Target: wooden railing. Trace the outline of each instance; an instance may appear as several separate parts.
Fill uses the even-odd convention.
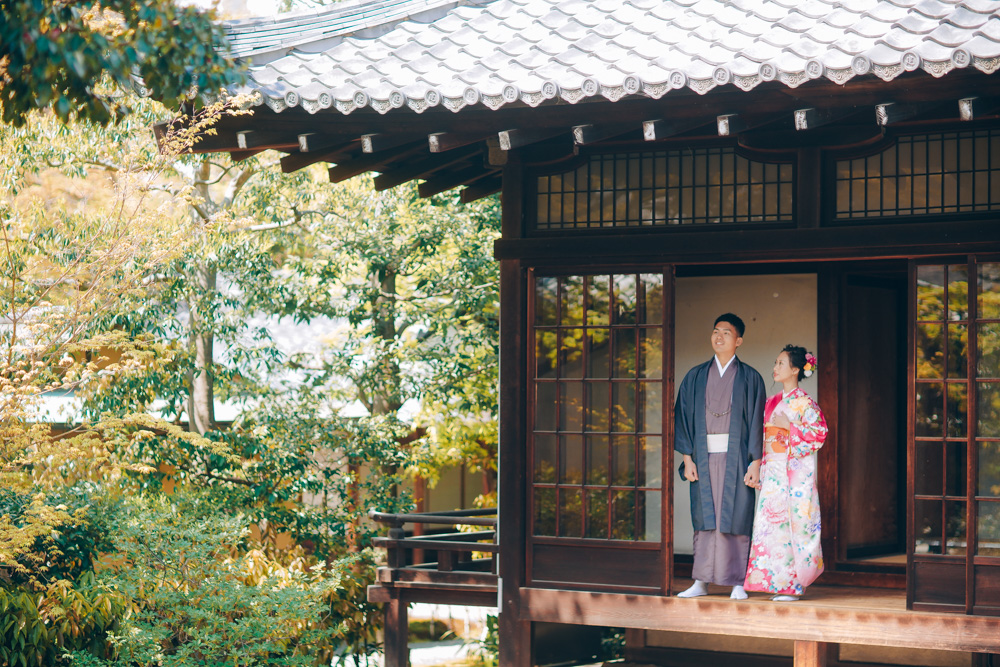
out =
[[[373,520],[389,526],[388,536],[373,539],[373,545],[387,549],[387,566],[378,568],[376,583],[368,587],[369,602],[384,604],[384,651],[386,667],[404,667],[408,665],[407,610],[409,603],[420,602],[495,607],[497,600],[496,558],[498,549],[496,539],[497,509],[475,509],[432,513],[394,514],[370,511],[368,516]],[[484,530],[406,536],[405,524],[425,526],[481,526]],[[429,551],[436,552],[436,561],[424,562],[423,555]],[[487,553],[488,557],[475,557]]]
[[[496,542],[496,508],[487,508],[428,513],[394,514],[370,511],[368,516],[373,520],[389,526],[388,536],[373,539],[373,545],[387,549],[387,566],[391,569],[435,569],[440,572],[471,571],[487,571],[496,575],[496,554],[498,550]],[[468,532],[454,532],[406,536],[405,524],[448,526],[464,525],[489,527],[491,529]],[[424,563],[419,556],[430,550],[437,552],[437,562]],[[489,553],[489,558],[473,558],[476,553]]]

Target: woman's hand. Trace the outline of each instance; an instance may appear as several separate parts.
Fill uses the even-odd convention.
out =
[[[771,424],[777,427],[786,429],[790,428],[791,423],[787,415],[783,412],[781,413],[773,414],[771,418]]]
[[[744,476],[744,480],[745,485],[751,488],[759,488],[760,486],[759,472],[760,464],[760,460],[756,460],[751,462]]]

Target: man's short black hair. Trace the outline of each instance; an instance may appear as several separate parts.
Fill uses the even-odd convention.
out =
[[[743,337],[745,330],[745,325],[742,319],[733,313],[726,313],[719,316],[712,327],[717,326],[719,322],[725,322],[731,324],[736,330],[739,337]]]

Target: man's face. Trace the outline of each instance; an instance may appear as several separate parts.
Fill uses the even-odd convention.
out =
[[[743,342],[736,329],[731,323],[720,321],[714,327],[711,337],[711,341],[714,352],[722,359],[727,359],[735,355],[737,349]]]

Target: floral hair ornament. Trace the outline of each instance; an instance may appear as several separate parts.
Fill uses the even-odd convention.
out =
[[[805,355],[806,363],[803,368],[803,373],[804,377],[808,378],[812,376],[815,370],[818,366],[818,362],[815,356],[811,353],[808,353]]]

